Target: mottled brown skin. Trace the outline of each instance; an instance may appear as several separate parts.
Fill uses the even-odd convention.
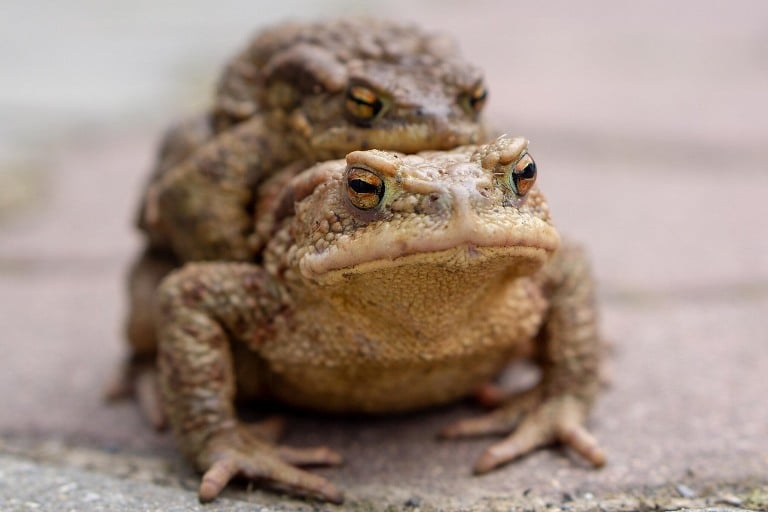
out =
[[[262,32],[228,64],[223,73],[210,112],[174,126],[165,137],[141,206],[139,225],[150,243],[130,269],[128,339],[136,356],[153,356],[156,345],[153,328],[146,321],[152,310],[151,282],[158,283],[158,268],[172,269],[189,260],[252,261],[260,252],[266,238],[255,228],[253,213],[256,202],[270,202],[279,187],[262,187],[264,181],[292,175],[316,162],[345,156],[349,151],[372,148],[410,153],[431,149],[449,149],[464,144],[483,142],[484,132],[478,117],[486,98],[480,70],[460,58],[453,40],[427,33],[411,25],[371,19],[356,19],[308,23],[287,23]],[[270,231],[270,219],[256,218],[262,230]]]
[[[190,263],[168,277],[159,288],[159,364],[162,398],[179,446],[204,474],[199,492],[202,501],[212,500],[235,474],[266,482],[287,491],[340,503],[342,495],[329,481],[296,468],[297,464],[338,463],[341,458],[325,448],[297,449],[277,446],[238,421],[233,400],[257,396],[322,411],[382,413],[411,410],[464,398],[498,375],[511,360],[533,356],[543,372],[540,382],[526,393],[508,398],[488,416],[461,421],[442,432],[448,438],[513,431],[506,439],[492,446],[476,461],[475,472],[484,473],[542,445],[564,443],[597,466],[605,457],[583,425],[598,388],[599,342],[591,281],[583,255],[573,246],[561,246],[545,201],[537,187],[525,139],[503,137],[491,144],[409,156],[373,150],[351,152],[344,161],[329,161],[310,168],[283,185],[283,196],[275,202],[274,228],[260,263]],[[384,186],[369,188],[360,182]]]

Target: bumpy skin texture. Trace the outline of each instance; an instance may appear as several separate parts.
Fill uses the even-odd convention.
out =
[[[534,186],[535,168],[524,139],[503,137],[489,145],[407,155],[372,150],[351,152],[344,161],[329,161],[310,168],[283,185],[283,195],[272,202],[274,226],[261,263],[190,263],[167,278],[159,290],[159,368],[163,400],[178,444],[204,474],[200,489],[201,500],[212,500],[235,474],[261,480],[295,493],[340,502],[342,495],[330,482],[294,467],[306,463],[338,463],[339,457],[324,448],[298,450],[273,445],[239,422],[233,403],[235,398],[265,397],[303,407],[333,412],[360,411],[374,413],[409,410],[456,400],[489,383],[511,360],[533,355],[543,371],[541,381],[529,391],[506,399],[489,416],[457,422],[442,433],[446,438],[512,431],[508,438],[492,446],[478,460],[474,471],[483,473],[537,447],[563,442],[597,466],[605,457],[583,425],[598,388],[599,342],[590,276],[583,256],[574,246],[561,246],[542,193]]]
[[[449,149],[464,144],[483,142],[484,131],[478,117],[486,98],[481,71],[460,58],[454,42],[442,36],[426,33],[414,26],[372,19],[355,19],[310,23],[283,24],[262,32],[227,65],[220,79],[219,88],[209,113],[177,124],[167,133],[140,208],[139,225],[150,243],[130,270],[130,281],[157,282],[157,268],[171,268],[192,260],[252,261],[259,254],[271,230],[271,218],[252,217],[257,203],[270,203],[280,184],[315,162],[344,157],[349,151],[372,148],[410,153],[431,149]],[[152,355],[156,345],[151,326],[144,320],[150,316],[152,297],[144,291],[153,287],[131,283],[127,332],[134,353]],[[278,183],[267,187],[265,181]]]

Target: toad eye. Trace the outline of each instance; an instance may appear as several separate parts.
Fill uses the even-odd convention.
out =
[[[381,96],[370,88],[362,85],[352,85],[347,89],[346,104],[346,108],[348,113],[354,122],[366,126],[374,122],[384,111],[385,104]]]
[[[483,108],[487,99],[488,92],[486,88],[483,84],[479,84],[473,89],[462,94],[459,100],[467,111],[472,114],[478,114]]]
[[[536,164],[529,154],[525,153],[516,163],[510,174],[510,186],[515,193],[519,196],[523,196],[527,194],[533,186],[536,180],[537,170]]]
[[[357,167],[353,167],[348,170],[347,175],[347,194],[350,201],[356,208],[363,210],[369,210],[374,208],[380,204],[384,196],[385,188],[385,184],[381,177],[369,170]]]

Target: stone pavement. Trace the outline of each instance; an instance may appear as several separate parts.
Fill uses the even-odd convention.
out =
[[[488,117],[504,130],[529,136],[558,225],[589,246],[600,281],[604,331],[615,347],[609,359],[612,381],[593,415],[592,427],[610,455],[608,466],[596,472],[558,450],[542,451],[482,478],[468,476],[471,462],[489,441],[436,442],[433,435],[449,421],[477,411],[469,404],[389,418],[329,418],[289,411],[289,444],[328,444],[348,458],[343,468],[316,470],[346,489],[349,509],[423,509],[643,510],[690,508],[768,510],[768,237],[766,231],[768,180],[768,95],[768,9],[762,2],[645,2],[620,5],[608,0],[572,4],[563,0],[539,5],[508,2],[389,2],[354,8],[373,14],[403,14],[432,28],[454,33],[486,73],[492,91]],[[212,505],[200,507],[194,497],[195,475],[176,453],[171,439],[144,426],[131,403],[105,406],[99,395],[122,353],[123,273],[139,242],[129,223],[162,120],[204,102],[203,92],[221,57],[260,21],[284,15],[299,7],[290,3],[262,16],[251,3],[232,1],[208,16],[202,2],[193,2],[183,22],[171,9],[144,2],[117,10],[122,23],[90,2],[72,2],[72,9],[95,15],[99,23],[78,32],[78,12],[48,13],[37,26],[62,31],[57,58],[46,57],[44,40],[23,51],[65,75],[64,61],[81,70],[113,51],[131,65],[120,73],[99,75],[96,88],[86,89],[71,76],[44,76],[46,87],[24,82],[40,68],[0,51],[4,69],[16,70],[0,87],[0,389],[0,510],[313,510],[317,506],[236,485]],[[199,38],[179,40],[187,27],[208,27],[210,48],[203,52]],[[22,21],[0,31],[6,38],[26,33]],[[133,70],[140,94],[124,82]],[[335,14],[350,6],[339,1],[326,13]],[[157,77],[161,66],[176,66],[176,71]],[[87,45],[91,36],[104,46]]]

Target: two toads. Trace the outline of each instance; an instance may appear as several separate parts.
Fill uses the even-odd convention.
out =
[[[213,499],[235,475],[264,481],[297,494],[338,502],[343,496],[330,482],[296,466],[340,463],[341,457],[327,448],[294,448],[277,445],[266,427],[239,422],[234,401],[270,399],[322,411],[379,413],[402,411],[453,401],[486,387],[513,359],[532,357],[541,369],[541,382],[522,394],[502,398],[492,413],[449,426],[442,434],[449,438],[504,432],[510,435],[484,452],[474,467],[481,474],[536,448],[560,441],[599,466],[605,457],[583,425],[597,391],[600,350],[591,280],[584,257],[576,247],[562,244],[536,182],[537,167],[523,138],[489,139],[479,119],[487,95],[480,71],[460,58],[452,41],[407,25],[371,20],[343,20],[314,24],[286,24],[264,32],[226,66],[212,108],[202,117],[177,125],[167,135],[142,203],[140,223],[149,245],[131,271],[128,335],[134,355],[132,379],[146,414],[157,423],[168,421],[180,446],[203,474],[199,492],[202,501]]]

